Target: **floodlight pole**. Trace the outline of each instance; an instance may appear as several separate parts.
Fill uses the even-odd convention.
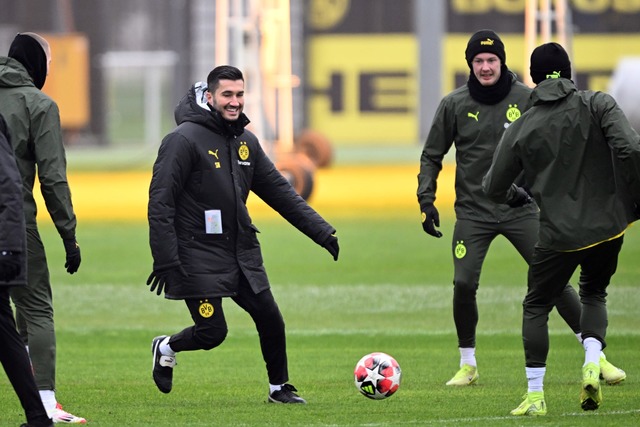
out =
[[[524,81],[528,86],[533,87],[534,85],[528,72],[530,64],[530,56],[535,47],[538,42],[545,43],[552,41],[553,27],[555,23],[556,37],[557,42],[563,46],[567,51],[570,57],[572,56],[572,46],[570,13],[566,0],[526,0],[525,7],[525,24],[524,32],[525,44],[524,57],[525,70],[523,70]],[[538,27],[540,30],[540,40],[538,40]]]
[[[228,0],[216,0],[216,27],[215,31],[216,43],[216,64],[230,64],[242,69],[245,74],[248,98],[247,105],[254,120],[254,129],[262,141],[272,140],[278,152],[293,152],[294,135],[293,122],[293,89],[299,82],[292,72],[290,0],[249,0],[245,9],[241,2],[231,2],[231,8]]]

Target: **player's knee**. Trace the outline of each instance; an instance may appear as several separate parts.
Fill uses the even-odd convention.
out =
[[[214,348],[220,345],[226,338],[228,332],[228,328],[201,328],[196,330],[194,338],[199,344],[203,350],[209,350]]]
[[[471,296],[475,297],[476,293],[478,290],[478,282],[474,280],[460,279],[455,279],[453,282],[453,292],[455,296]]]
[[[463,280],[458,279],[454,281],[454,299],[460,301],[475,301],[478,285],[477,281]]]

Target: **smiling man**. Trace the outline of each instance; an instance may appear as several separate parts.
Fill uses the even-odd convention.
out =
[[[491,165],[493,155],[503,133],[529,106],[531,90],[517,79],[507,66],[504,44],[493,30],[480,30],[469,38],[464,57],[471,71],[466,85],[458,88],[443,98],[437,110],[421,156],[417,195],[421,210],[423,228],[426,233],[437,238],[441,237],[439,213],[435,206],[437,182],[444,157],[454,144],[456,149],[455,212],[456,220],[451,247],[454,263],[453,316],[457,333],[460,356],[459,370],[446,384],[450,386],[464,386],[475,384],[479,378],[475,353],[476,345],[476,329],[479,317],[476,298],[482,266],[491,243],[499,234],[508,239],[528,264],[531,259],[538,236],[539,220],[537,206],[522,187],[512,185],[509,191],[507,204],[499,204],[489,199],[482,190],[482,180]],[[581,336],[580,323],[581,306],[574,288],[568,284],[559,293],[556,305],[558,311],[580,340]],[[602,373],[608,383],[616,383],[625,379],[627,374],[608,363],[602,354]],[[526,276],[515,279],[514,286],[525,285]]]
[[[244,81],[242,72],[233,66],[218,66],[209,73],[206,84],[196,83],[175,109],[176,128],[163,139],[155,164],[149,192],[148,214],[153,271],[147,282],[151,290],[169,299],[184,300],[194,324],[175,334],[158,336],[152,340],[153,378],[160,392],[169,393],[172,388],[176,354],[183,351],[210,350],[222,344],[228,334],[222,303],[223,297],[229,297],[250,315],[256,326],[269,380],[268,403],[306,403],[297,393],[296,388],[289,384],[284,321],[270,288],[257,237],[258,230],[250,218],[246,203],[249,192],[253,192],[299,230],[325,249],[337,260],[339,248],[334,228],[329,224],[299,196],[266,155],[255,135],[244,128],[250,121],[243,112],[244,100]]]

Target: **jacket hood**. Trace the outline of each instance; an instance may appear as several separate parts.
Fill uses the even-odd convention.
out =
[[[174,111],[174,117],[177,125],[187,122],[197,123],[210,129],[219,134],[223,135],[238,136],[244,133],[244,129],[250,122],[246,115],[242,113],[237,121],[230,121],[223,119],[219,112],[212,110],[206,100],[207,82],[197,82],[192,86],[188,92],[179,102]]]
[[[29,86],[33,87],[34,83],[25,67],[17,60],[9,57],[0,57],[0,87],[16,87]]]
[[[15,59],[23,65],[32,79],[35,85],[38,89],[42,89],[46,80],[48,69],[48,63],[47,54],[39,42],[34,38],[25,34],[18,34],[13,41],[9,49],[8,56]]]
[[[566,97],[572,93],[578,91],[573,81],[565,78],[559,78],[557,79],[546,79],[539,83],[533,90],[531,97],[532,97],[533,105],[539,105],[544,103],[555,102]]]

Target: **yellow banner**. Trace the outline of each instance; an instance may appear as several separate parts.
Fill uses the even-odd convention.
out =
[[[370,35],[338,35],[314,36],[308,44],[310,63],[308,72],[310,128],[320,131],[335,143],[390,144],[414,144],[417,139],[417,105],[418,101],[417,86],[417,42],[412,34]]]

